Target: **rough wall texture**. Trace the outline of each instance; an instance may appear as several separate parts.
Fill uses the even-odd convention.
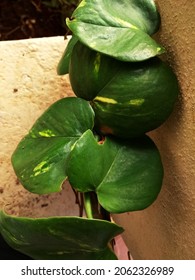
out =
[[[11,165],[10,158],[17,144],[28,131],[36,120],[50,104],[61,98],[72,94],[67,77],[59,77],[56,73],[56,66],[63,52],[67,42],[63,41],[63,37],[56,37],[54,38],[47,38],[27,40],[4,42],[0,42],[0,141],[1,145],[0,154],[0,208],[6,207],[6,210],[15,214],[29,216],[36,216],[59,215],[68,214],[69,210],[74,211],[70,206],[73,201],[71,190],[64,188],[63,192],[56,194],[40,196],[28,193],[18,182]],[[68,195],[67,206],[64,206],[65,199]]]
[[[195,47],[195,1],[181,0],[176,1],[168,0],[157,0],[162,20],[162,26],[157,38],[166,48],[168,60],[177,75],[181,90],[180,97],[170,118],[158,129],[150,134],[159,148],[162,156],[165,170],[165,174],[163,188],[156,202],[150,207],[143,211],[125,214],[116,216],[115,220],[124,226],[126,230],[125,237],[127,243],[131,251],[132,255],[135,259],[195,259],[195,83]]]

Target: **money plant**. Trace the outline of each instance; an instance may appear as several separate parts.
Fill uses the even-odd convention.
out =
[[[117,259],[111,245],[114,237],[125,231],[111,219],[111,214],[142,210],[151,205],[156,199],[161,189],[163,177],[163,167],[158,149],[147,133],[161,125],[170,115],[178,95],[178,83],[175,75],[169,65],[158,57],[166,51],[163,47],[151,37],[160,29],[160,15],[153,0],[93,0],[82,0],[66,23],[72,33],[72,37],[59,63],[57,71],[59,75],[69,74],[71,85],[76,97],[64,98],[51,105],[35,123],[27,134],[18,145],[12,156],[12,163],[16,174],[22,184],[28,191],[38,194],[48,194],[61,191],[63,182],[68,180],[74,191],[81,199],[82,216],[37,218],[17,217],[9,215],[2,211],[0,215],[0,230],[2,235],[11,247],[35,259]]]

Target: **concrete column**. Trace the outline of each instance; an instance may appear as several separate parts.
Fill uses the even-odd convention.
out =
[[[0,154],[0,209],[5,208],[8,213],[24,216],[35,216],[64,215],[77,214],[77,207],[73,207],[75,199],[68,185],[59,194],[45,195],[38,195],[32,194],[25,190],[18,182],[10,161],[12,154],[21,138],[25,135],[37,119],[52,103],[61,98],[72,95],[69,83],[68,76],[59,77],[56,72],[56,67],[67,44],[63,37],[54,37],[52,38],[47,38],[24,40],[0,42],[0,141],[1,145]]]

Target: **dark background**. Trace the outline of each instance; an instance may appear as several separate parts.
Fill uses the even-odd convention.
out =
[[[0,235],[0,260],[26,260],[31,259],[31,258],[16,251],[10,248]]]
[[[11,40],[25,39],[32,38],[49,37],[53,36],[66,35],[68,30],[65,24],[65,18],[70,17],[73,11],[78,4],[79,0],[13,0],[0,0],[0,41]]]

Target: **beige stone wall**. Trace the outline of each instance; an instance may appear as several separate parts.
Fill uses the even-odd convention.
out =
[[[67,76],[61,77],[57,76],[56,71],[57,64],[65,48],[67,42],[64,41],[63,37],[57,37],[53,38],[47,38],[5,42],[0,42],[0,142],[1,146],[0,153],[0,209],[4,208],[10,212],[22,216],[40,216],[69,214],[70,210],[73,215],[76,210],[71,206],[71,202],[75,202],[71,192],[67,187],[59,194],[46,195],[40,196],[28,193],[18,182],[11,165],[10,158],[17,144],[28,131],[36,120],[50,104],[61,98],[72,94]]]
[[[114,218],[126,228],[125,239],[135,259],[195,259],[195,12],[195,1],[181,0],[174,1],[170,0],[156,0],[162,19],[162,26],[157,38],[166,47],[168,60],[174,69],[178,77],[181,90],[180,96],[173,113],[166,123],[154,132],[150,134],[159,148],[162,156],[165,170],[165,174],[163,188],[156,202],[150,207],[143,211],[119,215]]]

